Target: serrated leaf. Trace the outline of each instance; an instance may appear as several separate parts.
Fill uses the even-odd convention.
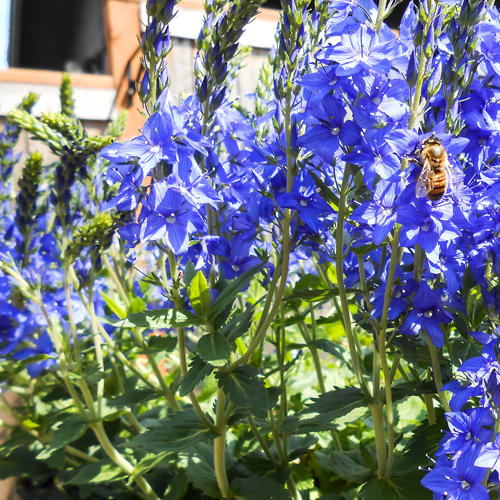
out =
[[[234,498],[245,500],[291,500],[292,498],[289,491],[283,485],[268,477],[261,477],[255,476],[246,479],[238,478],[232,483],[231,488],[234,492]]]
[[[230,344],[240,337],[247,333],[251,326],[254,310],[256,304],[248,307],[243,313],[236,316],[231,319],[220,331],[220,332],[227,340]]]
[[[255,275],[262,270],[262,269],[265,264],[264,262],[247,271],[233,281],[221,291],[220,295],[217,298],[212,305],[208,318],[209,321],[213,321],[234,299],[240,291],[244,289]]]
[[[153,335],[148,338],[147,343],[149,350],[157,352],[172,352],[176,348],[177,344],[177,337]]]
[[[160,420],[157,425],[153,427],[149,430],[135,437],[128,445],[146,450],[155,453],[184,451],[191,446],[207,441],[213,440],[217,437],[216,433],[208,429],[200,420],[194,410],[190,409],[186,409],[172,414],[166,419]]]
[[[125,406],[130,407],[134,405],[144,403],[156,399],[162,398],[162,395],[153,389],[149,388],[139,388],[130,390],[123,394],[112,399],[107,400],[108,406],[114,407],[118,407]]]
[[[374,472],[366,466],[365,467],[361,454],[356,450],[345,452],[333,451],[329,456],[323,453],[316,453],[316,457],[320,465],[325,468],[332,471],[344,480],[356,483],[364,483],[374,476]]]
[[[216,332],[211,334],[207,334],[200,338],[197,344],[196,349],[197,354],[206,362],[214,366],[223,366],[229,358],[231,351],[231,346],[220,332]]]
[[[310,413],[329,414],[331,419],[341,417],[346,415],[354,409],[360,407],[364,407],[368,405],[368,402],[361,389],[353,387],[348,387],[340,389],[335,387],[335,390],[324,393],[317,398],[312,398],[313,403],[306,406],[302,413]]]
[[[54,436],[49,446],[39,453],[36,459],[44,460],[48,459],[56,450],[63,447],[80,438],[86,431],[89,427],[88,423],[80,417],[71,417],[65,416],[65,420],[61,421],[54,431]]]
[[[218,386],[223,388],[224,392],[235,405],[240,407],[249,408],[253,415],[261,419],[267,418],[267,393],[263,382],[257,376],[256,370],[252,367],[247,365],[236,367],[230,374],[223,371],[217,373],[215,378],[218,378]]]
[[[179,388],[179,395],[183,397],[192,392],[199,383],[214,370],[213,366],[203,361],[199,356],[195,356],[190,363],[189,368],[186,374],[182,379]]]
[[[414,396],[419,396],[427,394],[435,394],[437,391],[435,384],[430,382],[404,382],[396,385],[392,387],[392,393],[393,401],[401,400],[407,397]]]
[[[205,277],[202,271],[198,271],[191,281],[188,291],[188,293],[191,305],[197,314],[202,318],[206,318],[210,310],[211,302],[211,294]]]
[[[120,468],[109,459],[106,459],[98,462],[86,465],[78,469],[78,473],[70,480],[69,479],[68,484],[83,485],[90,483],[96,484],[97,483],[109,483],[109,482],[127,478],[127,474],[123,472]]]
[[[174,309],[157,309],[128,315],[126,319],[115,321],[108,321],[117,328],[143,328],[157,330],[159,329],[194,326],[204,324],[203,320],[186,311],[178,311]]]

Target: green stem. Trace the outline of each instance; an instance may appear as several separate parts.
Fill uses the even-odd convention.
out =
[[[433,369],[434,379],[438,393],[439,398],[446,412],[450,412],[451,410],[446,396],[441,389],[443,385],[441,375],[440,365],[438,356],[436,348],[433,344],[428,334],[425,334],[431,357],[432,365]]]
[[[399,252],[399,241],[400,227],[398,226],[395,230],[392,242],[391,251],[391,260],[386,284],[382,317],[381,319],[378,346],[381,364],[384,376],[385,400],[387,417],[388,445],[388,454],[386,466],[385,477],[389,477],[391,473],[392,469],[394,454],[394,415],[392,399],[391,378],[388,366],[386,347],[386,334],[388,319],[389,308],[396,268],[399,260],[398,256]]]
[[[383,478],[385,474],[387,461],[384,422],[383,402],[378,402],[370,405],[374,425],[376,448],[377,457],[378,475],[379,479]]]
[[[225,395],[222,388],[218,388],[217,394],[216,413],[216,423],[219,435],[214,441],[214,467],[218,485],[223,498],[231,498],[231,491],[226,472],[225,459],[226,437],[227,423],[224,418],[225,404]]]
[[[68,313],[68,317],[71,330],[75,353],[74,357],[76,369],[77,373],[81,375],[82,371],[81,358],[79,342],[76,325],[74,320],[74,316],[69,285],[69,278],[67,264],[64,269],[64,287],[67,307]]]
[[[252,416],[247,416],[247,420],[254,435],[261,446],[261,447],[268,459],[275,468],[280,468],[281,466],[279,462],[274,458],[259,431]]]
[[[105,431],[102,421],[100,421],[92,425],[92,428],[99,442],[106,453],[113,462],[124,472],[129,476],[133,475],[135,470],[133,465],[124,457],[119,452],[111,443]],[[160,500],[153,490],[150,485],[141,475],[137,475],[134,480],[136,483],[149,500]]]
[[[379,33],[386,14],[386,6],[387,0],[380,0],[378,8],[377,19],[374,27],[376,32]]]
[[[336,237],[335,263],[339,294],[341,301],[342,313],[344,320],[344,325],[348,342],[351,359],[356,376],[365,397],[371,400],[371,395],[363,376],[352,329],[350,312],[348,306],[347,295],[345,287],[343,269],[343,236],[344,228],[345,210],[347,199],[347,194],[351,176],[350,170],[351,166],[347,162],[342,182],[337,220]]]
[[[108,255],[104,253],[102,257],[104,263],[107,271],[116,287],[116,289],[121,298],[124,302],[128,310],[130,307],[130,300],[122,284],[109,259]]]

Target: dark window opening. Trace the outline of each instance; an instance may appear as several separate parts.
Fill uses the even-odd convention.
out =
[[[102,0],[12,0],[11,11],[11,25],[9,47],[9,67],[103,74],[107,73],[106,52]]]
[[[281,1],[279,0],[267,0],[263,5],[263,7],[271,9],[281,10]]]

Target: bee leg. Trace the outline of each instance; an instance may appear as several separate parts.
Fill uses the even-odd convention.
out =
[[[405,155],[404,158],[410,162],[415,163],[422,167],[423,165],[423,164],[420,160],[416,159],[417,158],[410,157],[407,155]]]

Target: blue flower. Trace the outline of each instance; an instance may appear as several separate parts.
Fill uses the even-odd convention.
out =
[[[447,241],[459,237],[461,234],[460,230],[449,220],[453,214],[448,214],[448,221],[442,215],[442,214],[433,210],[433,205],[425,198],[414,200],[414,204],[400,204],[397,209],[397,219],[398,223],[402,224],[401,237],[401,246],[408,247],[420,244],[426,253],[428,259],[435,263],[439,261],[439,241]]]
[[[476,444],[483,444],[489,441],[492,433],[490,429],[483,428],[483,426],[492,425],[493,421],[489,409],[485,408],[474,408],[461,412],[450,412],[445,414],[450,431],[446,433],[445,437],[440,441],[439,449],[436,453],[436,456],[452,453],[464,452],[472,446]]]
[[[323,200],[316,190],[316,186],[312,177],[304,170],[294,182],[291,193],[285,193],[276,198],[281,207],[292,209],[298,211],[303,222],[309,226],[315,232],[319,232],[319,227],[320,217],[333,213],[333,210],[327,202]]]
[[[465,453],[461,454],[452,467],[441,466],[437,466],[432,470],[422,479],[421,484],[435,493],[446,495],[446,500],[489,500],[490,497],[486,488],[482,483],[487,472],[485,469],[473,466],[481,450],[481,446],[476,445],[468,449]]]
[[[170,189],[166,182],[162,181],[154,184],[139,217],[139,221],[141,225],[140,232],[141,241],[159,240],[163,239],[168,247],[177,255],[182,255],[187,251],[190,235],[203,228],[203,220],[199,213],[193,210],[190,205],[185,202],[183,197],[177,191]]]
[[[354,210],[350,217],[353,220],[362,223],[366,223],[373,227],[373,241],[376,245],[380,245],[393,228],[396,222],[397,214],[395,208],[397,204],[396,200],[398,195],[401,191],[401,186],[397,183],[384,181],[380,180],[376,186],[373,196],[373,201],[366,202]]]
[[[316,153],[329,163],[332,163],[341,141],[343,145],[350,146],[359,143],[361,129],[352,121],[345,121],[346,111],[341,102],[333,96],[328,95],[320,99],[315,97],[310,104],[311,117],[306,122],[308,126],[304,135],[298,138],[297,144]]]
[[[400,328],[400,332],[407,335],[413,335],[417,334],[423,329],[430,337],[434,345],[439,348],[442,348],[444,344],[444,335],[441,329],[440,325],[450,323],[453,318],[450,314],[444,311],[440,306],[440,298],[429,286],[426,282],[422,282],[418,290],[413,298],[413,308],[408,314]]]
[[[38,339],[34,341],[35,348],[24,348],[12,355],[12,358],[16,360],[24,360],[39,355],[52,356],[48,359],[45,359],[41,361],[36,361],[28,365],[27,371],[31,378],[35,378],[39,376],[44,369],[48,369],[57,363],[56,359],[57,357],[54,350],[53,344],[48,333],[44,332]]]
[[[391,68],[391,61],[401,53],[400,47],[397,41],[393,40],[380,43],[377,34],[365,25],[361,25],[355,33],[345,34],[341,36],[341,42],[333,47],[327,47],[321,50],[317,57],[320,60],[330,60],[340,63],[335,72],[339,76],[347,76],[355,74],[363,70],[372,70],[378,73],[387,73]]]
[[[139,158],[139,163],[145,176],[162,160],[168,160],[173,161],[177,160],[177,149],[176,145],[172,140],[173,126],[171,117],[169,113],[157,112],[150,116],[146,122],[142,130],[142,135],[122,145],[119,151],[119,155],[127,155]]]

